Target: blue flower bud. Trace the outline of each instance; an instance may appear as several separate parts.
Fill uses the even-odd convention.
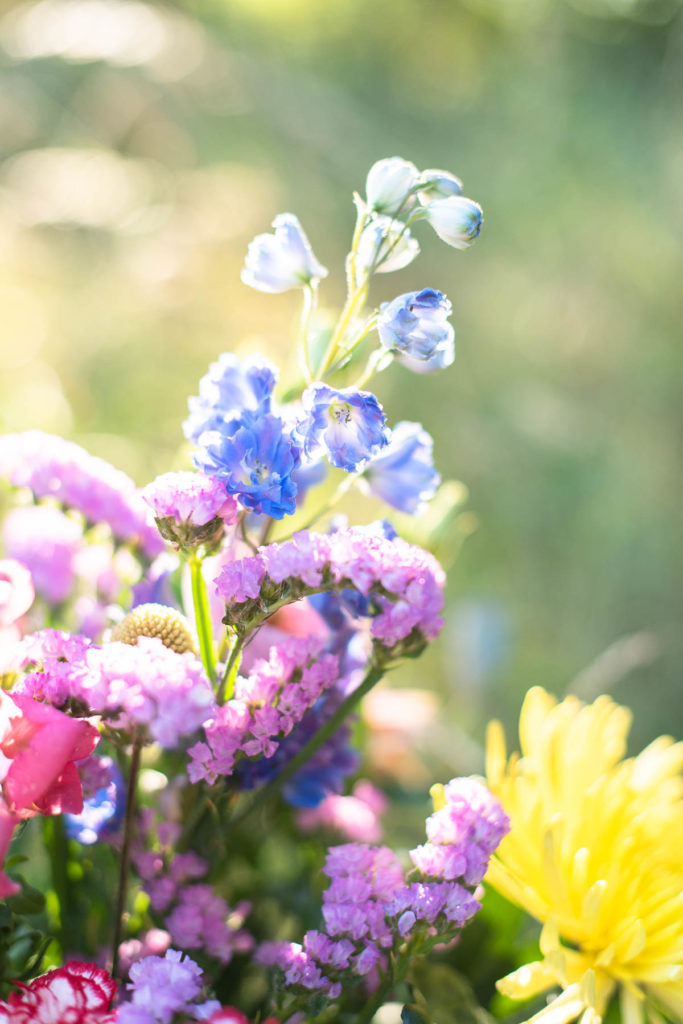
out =
[[[419,180],[422,187],[417,194],[420,204],[425,205],[434,200],[451,196],[458,196],[462,194],[462,182],[454,175],[447,171],[435,169],[429,169],[422,172]]]
[[[393,157],[380,160],[371,167],[366,180],[366,197],[370,210],[382,214],[395,215],[400,212],[406,212],[415,204],[414,196],[410,194],[419,179],[419,173],[414,164],[399,157]]]
[[[219,429],[205,432],[198,440],[200,450],[195,456],[195,463],[205,474],[219,480],[230,494],[234,494],[244,507],[277,519],[294,513],[296,506],[297,485],[292,476],[300,464],[301,452],[282,420],[271,413],[264,414],[244,412],[241,416],[221,424]]]
[[[352,472],[387,445],[389,436],[383,411],[375,396],[371,393],[350,388],[337,390],[321,383],[316,383],[307,389],[301,398],[306,415],[299,425],[298,433],[302,440],[305,453],[310,457],[323,450],[327,453],[331,465]]]
[[[453,195],[449,197],[432,201],[425,208],[425,217],[442,240],[455,248],[462,249],[469,247],[479,235],[483,221],[483,215],[481,207],[474,201],[465,197]]]
[[[447,319],[452,311],[452,305],[445,295],[431,288],[425,288],[418,292],[406,293],[381,306],[377,327],[381,343],[388,351],[393,352],[403,364],[418,372],[430,372],[449,366],[454,360],[454,329]]]
[[[288,212],[276,217],[272,223],[276,231],[272,234],[262,234],[255,237],[249,246],[241,278],[244,283],[263,292],[278,293],[303,286],[327,276],[328,270],[318,262],[296,216]]]
[[[393,428],[390,443],[381,454],[372,459],[364,471],[362,479],[369,493],[400,511],[412,514],[419,513],[434,495],[442,479],[433,464],[433,440],[418,422],[401,421]]]
[[[402,222],[383,215],[374,215],[362,231],[357,250],[357,263],[369,272],[386,273],[399,270],[410,264],[420,252],[419,244]]]

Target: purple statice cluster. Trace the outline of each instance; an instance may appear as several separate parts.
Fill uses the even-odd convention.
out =
[[[139,491],[131,479],[102,459],[91,455],[75,443],[37,430],[0,436],[0,478],[6,479],[12,486],[30,489],[36,500],[51,498],[65,508],[79,511],[88,524],[107,524],[118,541],[139,548],[146,557],[152,558],[163,550],[163,544],[156,529],[151,512],[143,501]]]
[[[348,718],[281,787],[282,796],[292,806],[308,808],[317,807],[328,795],[341,793],[346,779],[358,768],[360,757],[351,744],[352,729]],[[343,676],[336,686],[328,690],[303,717],[292,733],[284,738],[270,759],[242,760],[236,765],[235,773],[241,789],[250,790],[266,784],[278,776],[289,763],[319,731],[336,711],[343,700]]]
[[[245,953],[253,948],[254,939],[243,925],[252,905],[244,900],[232,908],[207,881],[201,881],[208,873],[210,863],[192,851],[173,854],[169,844],[154,850],[138,850],[135,856],[135,866],[150,900],[150,905],[154,912],[162,917],[165,929],[176,946],[185,950],[202,950],[223,965],[229,964],[235,953]],[[175,829],[171,823],[170,828],[159,827],[159,836],[168,839]]]
[[[47,630],[25,639],[23,665],[28,671],[16,686],[16,690],[46,701],[58,708],[75,705],[85,714],[101,714],[113,728],[138,733],[168,749],[176,746],[180,737],[190,735],[215,713],[215,698],[200,661],[189,652],[179,654],[169,649],[158,638],[140,637],[136,646],[115,642],[99,646],[85,639]]]
[[[118,1009],[117,1024],[170,1024],[181,1014],[193,1020],[207,1020],[221,1007],[217,1000],[207,1000],[203,996],[203,973],[198,964],[178,950],[169,949],[163,957],[149,956],[136,961],[130,968],[129,1001],[122,1004]]]
[[[320,641],[299,639],[272,646],[268,660],[258,660],[247,677],[238,677],[233,698],[217,709],[214,718],[204,726],[206,742],[199,742],[189,749],[188,773],[191,781],[205,780],[212,784],[221,776],[231,775],[237,760],[243,757],[270,759],[275,754],[283,738],[288,737],[325,691],[336,683],[339,673],[339,664],[336,655],[322,653]]]
[[[216,580],[216,591],[226,604],[226,620],[239,629],[251,628],[269,613],[271,607],[318,592],[351,589],[372,600],[368,602],[372,637],[391,649],[415,633],[422,640],[435,638],[442,626],[444,572],[431,555],[397,537],[390,539],[374,531],[351,528],[328,534],[299,531],[291,540],[261,548],[256,555],[226,565]]]
[[[450,941],[481,908],[473,890],[485,873],[490,857],[510,825],[496,798],[475,778],[452,779],[442,790],[445,804],[427,820],[427,832],[430,842],[409,852],[412,861],[423,877],[417,882],[404,877],[403,869],[391,849],[353,842],[329,849],[323,872],[332,880],[323,895],[322,915],[325,931],[307,931],[303,943],[266,942],[257,949],[257,961],[283,971],[284,983],[294,996],[323,993],[330,999],[339,998],[344,984],[353,984],[368,974],[371,986],[377,971],[387,972],[410,940],[410,956],[420,955],[421,942]]]

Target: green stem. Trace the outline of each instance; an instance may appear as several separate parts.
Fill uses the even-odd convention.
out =
[[[112,947],[112,965],[111,974],[116,978],[119,962],[119,947],[122,941],[127,894],[131,848],[135,811],[136,795],[142,745],[142,740],[135,737],[132,747],[127,788],[127,797],[117,894],[115,912],[114,933]]]
[[[217,699],[220,705],[231,699],[233,695],[235,682],[240,665],[244,639],[236,636],[226,665],[218,692]]]
[[[309,364],[308,345],[308,337],[310,320],[316,304],[317,294],[317,287],[312,283],[305,286],[303,290],[303,306],[299,330],[299,337],[297,349],[300,368],[307,385],[311,384],[313,379]]]
[[[247,817],[259,805],[280,789],[324,744],[336,731],[363,698],[383,676],[387,665],[372,661],[365,678],[352,693],[348,695],[336,711],[287,764],[280,773],[254,795],[247,805],[226,824],[229,831]]]
[[[196,627],[198,636],[201,659],[207,674],[212,683],[216,682],[217,675],[211,618],[206,586],[202,571],[202,562],[196,553],[192,553],[189,560]]]
[[[366,1003],[362,1011],[358,1017],[357,1024],[369,1024],[379,1009],[384,1003],[388,994],[393,986],[393,979],[390,973],[388,974],[374,993],[372,998]]]

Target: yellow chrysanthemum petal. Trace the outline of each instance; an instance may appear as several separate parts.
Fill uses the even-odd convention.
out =
[[[499,798],[513,825],[491,862],[486,881],[545,924],[540,941],[544,960],[503,980],[504,990],[521,998],[561,985],[565,991],[532,1019],[537,1024],[566,1024],[581,1017],[581,1024],[595,1024],[619,987],[624,1024],[656,1022],[660,1013],[676,1024],[683,1022],[683,834],[683,744],[662,736],[635,758],[624,759],[631,714],[605,696],[586,706],[574,696],[560,702],[537,686],[528,692],[520,717],[521,756],[514,754],[506,761],[505,739],[497,723],[488,731],[487,766],[489,787]]]

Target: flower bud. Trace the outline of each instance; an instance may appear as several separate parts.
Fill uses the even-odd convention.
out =
[[[289,213],[277,215],[272,224],[276,231],[272,234],[262,234],[255,237],[250,244],[241,277],[244,283],[258,290],[269,293],[278,293],[304,286],[327,276],[328,270],[317,261],[309,242],[296,216]]]
[[[435,169],[430,169],[422,172],[419,180],[422,187],[417,194],[420,203],[424,205],[435,200],[452,196],[458,196],[462,194],[462,182],[454,175],[447,171]]]
[[[448,244],[459,249],[468,248],[479,235],[483,221],[483,215],[481,207],[471,199],[454,195],[449,197],[432,201],[425,208],[425,216],[439,237]]]
[[[371,167],[366,180],[366,190],[367,202],[370,210],[382,214],[395,215],[400,212],[407,212],[414,204],[414,197],[411,193],[419,179],[419,173],[414,164],[399,157],[393,157],[380,160]]]
[[[139,637],[159,638],[164,646],[180,654],[189,651],[196,654],[195,642],[188,622],[182,614],[171,607],[157,604],[144,604],[134,609],[112,628],[111,638],[112,642],[120,642],[135,646]]]

